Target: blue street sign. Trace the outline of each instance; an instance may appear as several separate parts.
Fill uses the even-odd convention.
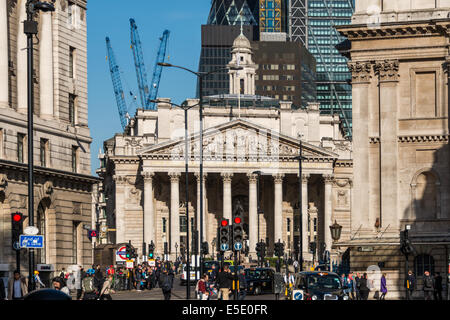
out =
[[[44,246],[44,237],[41,235],[20,235],[20,240],[19,240],[21,249],[22,248],[43,248]]]
[[[302,292],[295,292],[294,295],[294,300],[303,300],[303,296]]]
[[[227,243],[222,243],[220,249],[221,247],[221,251],[226,251],[230,248],[229,247]]]
[[[242,248],[242,244],[241,242],[237,242],[234,244],[234,248],[236,251],[240,251]]]

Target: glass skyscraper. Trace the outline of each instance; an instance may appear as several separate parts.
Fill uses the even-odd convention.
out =
[[[316,57],[317,66],[316,70],[317,74],[317,98],[320,103],[321,112],[325,114],[331,114],[340,113],[344,127],[349,135],[351,135],[352,113],[352,89],[349,80],[352,78],[347,65],[347,59],[339,53],[335,46],[345,40],[336,30],[334,26],[350,24],[354,10],[355,0],[308,0],[308,50]]]
[[[259,0],[213,0],[207,24],[210,25],[241,25],[241,18],[244,25],[252,25],[257,26],[259,19]]]

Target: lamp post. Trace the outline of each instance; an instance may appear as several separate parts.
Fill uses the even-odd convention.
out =
[[[300,223],[299,232],[299,243],[298,247],[299,253],[299,271],[303,271],[303,214],[302,210],[303,206],[302,197],[302,160],[304,159],[302,155],[302,151],[303,147],[301,138],[300,136],[299,143],[299,156],[295,157],[294,160],[298,160],[299,164],[299,225]]]
[[[341,236],[342,226],[338,224],[336,220],[335,220],[334,224],[329,227],[330,228],[331,236],[334,242],[339,240]],[[331,254],[330,256],[330,271],[332,271]]]
[[[171,67],[181,69],[189,72],[197,76],[199,84],[199,105],[200,135],[200,163],[199,167],[200,171],[200,203],[199,214],[200,230],[199,243],[201,244],[203,241],[203,100],[203,81],[204,77],[214,73],[220,72],[225,70],[229,70],[231,68],[222,68],[218,69],[208,72],[196,72],[187,68],[180,66],[174,65],[167,63],[158,63],[159,66],[166,67]],[[203,254],[204,253],[200,252],[200,274],[203,275]],[[236,67],[232,70],[243,70],[243,67]],[[197,276],[197,269],[195,273]]]
[[[176,241],[175,245],[176,253],[175,257],[175,261],[177,261],[177,257],[178,259],[177,252],[178,244]]]
[[[260,241],[260,222],[259,215],[261,210],[260,207],[260,188],[259,190],[260,184],[260,179],[262,172],[260,171],[254,171],[253,174],[257,174],[258,175],[257,184],[257,238],[259,243]],[[261,265],[260,264],[260,259],[258,255],[258,264],[261,268],[263,266]]]
[[[44,12],[55,11],[54,5],[47,2],[42,2],[35,0],[27,0],[26,7],[27,20],[24,21],[24,32],[27,37],[27,94],[28,104],[27,106],[28,134],[28,206],[29,226],[34,226],[34,189],[33,191],[34,180],[33,169],[34,171],[33,154],[33,119],[34,109],[33,64],[33,35],[38,35],[38,23],[33,18],[36,12],[40,11]],[[29,291],[34,290],[35,286],[33,274],[34,272],[34,249],[29,248]]]

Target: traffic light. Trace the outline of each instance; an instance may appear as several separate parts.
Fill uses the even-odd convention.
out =
[[[11,217],[12,225],[12,244],[13,248],[17,250],[19,248],[19,244],[20,236],[23,232],[23,222],[24,218],[22,213],[18,212],[14,212],[16,213],[12,213]]]
[[[126,255],[127,260],[130,260],[132,257],[132,249],[131,244],[126,244],[125,257]]]
[[[166,242],[164,242],[164,253],[166,256],[169,252],[168,251],[168,243]]]
[[[209,253],[209,251],[208,242],[203,242],[202,244],[201,251],[203,252],[200,252],[204,255],[210,254]]]
[[[221,251],[225,251],[229,250],[230,244],[230,228],[228,219],[222,219],[220,223],[219,230],[219,241],[218,243],[220,252]]]
[[[242,209],[241,211],[239,207],[237,207],[233,215],[232,235],[233,239],[232,244],[234,250],[237,247],[242,249],[243,245],[243,222]]]
[[[263,259],[266,255],[266,244],[263,242],[261,242],[261,257],[263,257]]]
[[[275,244],[275,255],[278,257],[284,256],[284,243],[278,242],[276,243]]]
[[[415,248],[413,247],[408,234],[408,230],[405,230],[400,232],[400,248],[401,252],[405,255],[414,254],[415,252]]]
[[[198,232],[196,229],[193,233],[192,240],[192,244],[191,248],[192,254],[197,255],[198,253]]]
[[[261,255],[261,248],[262,250],[261,245],[261,244],[259,241],[256,245],[256,252],[258,257],[262,256]]]
[[[153,240],[148,246],[148,255],[150,259],[153,259],[154,257],[154,245]]]

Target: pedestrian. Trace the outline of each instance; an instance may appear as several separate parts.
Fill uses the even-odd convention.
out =
[[[434,282],[435,286],[434,291],[434,296],[435,300],[440,301],[442,301],[442,292],[443,288],[442,283],[442,277],[439,272],[437,272],[435,273]]]
[[[379,300],[385,300],[385,297],[388,291],[387,288],[386,273],[383,273],[381,279],[380,283],[380,287],[381,297],[380,295]]]
[[[82,290],[81,282],[82,280],[82,276],[84,272],[84,270],[80,265],[79,268],[74,274],[74,288],[76,291],[76,298],[77,300],[81,300]]]
[[[433,300],[433,299],[435,288],[434,278],[430,275],[429,271],[425,271],[424,274],[423,282],[423,286],[424,296],[425,300]]]
[[[209,277],[211,282],[215,282],[217,277],[217,272],[215,264],[212,264],[211,269],[211,273],[210,271]]]
[[[230,290],[232,283],[233,277],[230,270],[228,265],[226,264],[225,264],[222,271],[219,272],[216,281],[219,288],[219,295],[222,300],[229,300],[229,296]]]
[[[53,277],[52,283],[53,289],[60,291],[64,293],[69,296],[70,296],[70,292],[69,288],[65,285],[64,280],[63,278],[59,277],[55,277],[54,279]]]
[[[167,269],[164,267],[161,274],[160,273],[159,282],[159,286],[162,290],[164,297],[165,300],[170,300],[171,296],[171,293],[173,285],[173,277],[170,276]]]
[[[278,300],[280,295],[283,291],[284,287],[284,279],[282,274],[280,273],[275,273],[274,276],[274,287],[275,299]]]
[[[92,300],[96,299],[97,294],[96,293],[96,288],[94,284],[94,279],[93,277],[95,273],[95,269],[88,269],[85,277],[82,281],[82,286],[83,300]]]
[[[351,273],[350,271],[348,278],[349,284],[349,288],[350,298],[353,300],[355,300],[355,282],[352,271]]]
[[[207,288],[208,279],[208,275],[205,273],[197,283],[196,285],[196,289],[197,299],[200,300],[208,300],[209,296],[209,294]]]
[[[361,278],[360,273],[356,273],[356,275],[354,283],[355,290],[356,300],[361,300],[360,286]]]
[[[106,281],[104,281],[98,300],[102,300],[106,299],[108,300],[112,300],[111,293],[115,293],[114,290],[111,289],[113,279],[113,275],[111,274],[110,273],[107,277]]]
[[[238,296],[238,300],[245,300],[246,295],[247,291],[247,283],[245,275],[245,272],[242,268],[239,272],[238,281],[239,285],[238,290],[239,294]]]
[[[299,265],[299,263],[296,259],[293,263],[293,265],[295,273],[298,273]]]
[[[24,296],[28,293],[28,282],[26,278],[22,276],[18,270],[15,270],[12,278],[10,278],[8,285],[8,300],[22,300]]]
[[[280,259],[277,259],[276,262],[275,268],[276,266],[276,272],[281,272],[281,270]]]
[[[42,288],[45,288],[45,284],[41,281],[39,274],[38,270],[34,271],[34,279],[36,286],[36,290],[38,290]]]
[[[96,289],[97,292],[100,292],[103,286],[104,278],[100,265],[97,265],[95,270],[94,279],[94,285]]]
[[[359,289],[361,300],[368,300],[369,292],[370,292],[369,285],[369,280],[366,273],[365,272],[359,282]]]
[[[406,289],[408,292],[409,293],[408,297],[409,301],[412,297],[415,289],[416,284],[416,280],[414,275],[410,269],[408,272],[408,275],[406,281]]]

